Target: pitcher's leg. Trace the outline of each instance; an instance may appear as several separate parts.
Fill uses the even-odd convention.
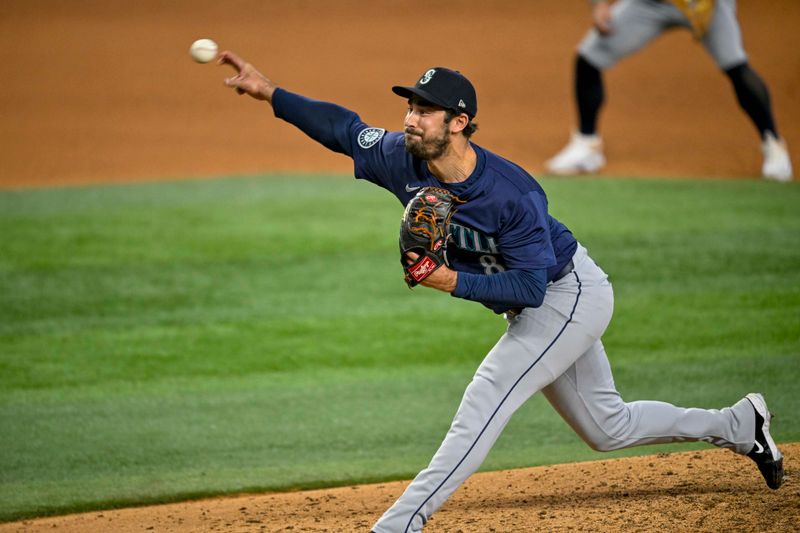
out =
[[[480,465],[509,420],[511,413],[504,409],[493,412],[486,412],[485,407],[498,404],[502,398],[501,385],[477,374],[466,390],[456,415],[444,440],[426,468],[419,473],[396,502],[389,508],[373,527],[372,531],[376,533],[401,533],[421,531],[428,519],[446,500]]]
[[[552,380],[560,361],[566,360],[569,355],[553,348],[542,357],[529,353],[519,345],[517,340],[507,334],[490,353],[467,388],[454,420],[442,444],[427,467],[413,480],[404,493],[373,527],[375,533],[420,532],[426,521],[467,478],[480,466],[514,412],[532,395]]]
[[[601,341],[597,341],[570,369],[542,391],[545,396],[564,419],[594,450],[607,451],[640,445],[686,441],[704,441],[745,455],[754,447],[755,417],[752,405],[744,398],[731,407],[719,410],[713,409],[683,408],[659,401],[640,401],[625,403],[616,389],[608,360]]]
[[[553,290],[541,308],[526,310],[512,321],[508,331],[486,357],[466,390],[460,406],[447,435],[427,468],[414,479],[404,493],[373,527],[375,533],[419,532],[429,518],[446,500],[481,464],[512,415],[531,395],[540,390],[568,368],[597,338],[596,333],[606,326],[607,318],[596,311],[597,304],[591,304],[592,293],[600,290],[610,293],[610,289],[586,288],[582,298],[576,276],[573,272],[571,281],[565,281],[560,291]],[[568,283],[575,283],[574,291],[565,289]],[[605,322],[599,326],[593,323],[599,319]]]

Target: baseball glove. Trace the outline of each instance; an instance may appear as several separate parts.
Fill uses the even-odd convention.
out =
[[[404,269],[406,285],[412,288],[429,276],[443,264],[449,265],[447,257],[447,245],[450,238],[449,224],[458,203],[464,203],[445,189],[433,187],[426,187],[421,189],[407,205],[401,221],[399,244],[400,248],[400,261]],[[420,256],[410,265],[407,261],[407,252],[414,252]]]
[[[687,18],[691,26],[692,33],[697,40],[702,39],[709,27],[715,6],[715,0],[670,0]]]

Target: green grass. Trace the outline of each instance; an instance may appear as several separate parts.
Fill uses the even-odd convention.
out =
[[[444,434],[473,371],[504,328],[503,320],[480,306],[425,289],[407,290],[402,280],[395,247],[401,204],[378,188],[344,177],[270,176],[170,183],[0,192],[0,520],[236,492],[315,487],[411,477],[428,462]],[[627,399],[657,399],[702,407],[728,406],[750,390],[762,390],[779,416],[773,434],[782,442],[800,440],[800,368],[800,187],[759,182],[543,179],[553,213],[568,225],[612,278],[616,297],[615,317],[605,338],[618,387]],[[701,444],[646,447],[603,455],[589,450],[538,395],[518,412],[484,464],[486,470],[705,447]]]

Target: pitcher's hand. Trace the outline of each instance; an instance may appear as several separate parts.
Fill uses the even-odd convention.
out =
[[[220,54],[218,61],[218,65],[230,65],[237,71],[236,75],[224,80],[225,85],[235,89],[238,94],[247,94],[256,99],[266,101],[271,103],[272,95],[276,89],[276,85],[251,65],[232,52],[225,51]]]
[[[425,279],[420,282],[421,285],[446,292],[451,293],[455,290],[457,282],[457,271],[452,270],[443,264]],[[413,264],[420,256],[413,252],[407,252],[406,257],[408,264]]]

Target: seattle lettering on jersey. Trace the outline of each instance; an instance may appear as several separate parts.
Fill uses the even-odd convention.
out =
[[[457,248],[467,251],[495,255],[501,254],[494,238],[485,235],[471,228],[452,222],[449,227],[452,236],[453,242]]]

